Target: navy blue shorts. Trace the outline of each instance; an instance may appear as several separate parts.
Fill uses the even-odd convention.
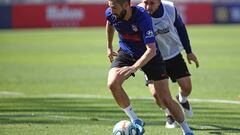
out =
[[[166,70],[165,63],[162,59],[161,54],[159,53],[149,61],[146,65],[141,68],[142,70],[146,75],[149,81],[150,80],[155,80],[153,81],[161,80],[169,78],[168,77]],[[118,55],[112,63],[110,68],[117,67],[132,66],[137,60],[132,57],[132,56],[125,52],[121,50],[119,50]]]

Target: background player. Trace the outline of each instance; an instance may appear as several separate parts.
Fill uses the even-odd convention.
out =
[[[159,45],[163,58],[166,63],[166,69],[169,76],[173,82],[177,82],[179,86],[179,92],[177,96],[178,101],[184,109],[186,116],[192,117],[192,109],[187,99],[191,92],[192,86],[189,72],[186,64],[181,54],[182,46],[185,50],[187,55],[187,59],[190,64],[192,60],[196,65],[196,67],[200,67],[197,58],[191,48],[189,39],[185,25],[182,20],[172,2],[167,1],[155,0],[142,0],[143,2],[138,5],[144,7],[147,12],[152,16],[153,26],[157,43]],[[170,113],[168,109],[167,109],[156,99],[157,104],[162,107],[165,112],[167,117],[166,126],[168,128],[172,128],[176,127],[175,121]],[[152,82],[146,78],[148,86],[154,95],[155,90]],[[159,96],[155,98],[160,98]]]

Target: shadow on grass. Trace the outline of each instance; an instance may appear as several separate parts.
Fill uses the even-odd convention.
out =
[[[209,125],[205,126],[205,128],[192,128],[193,130],[198,131],[209,131],[210,134],[217,135],[223,135],[225,133],[240,133],[240,128],[234,128],[222,126],[216,125]]]
[[[19,124],[86,124],[90,124],[95,123],[103,125],[112,125],[118,121],[124,119],[128,119],[121,109],[117,105],[113,99],[99,99],[77,98],[2,98],[0,101],[0,125]],[[208,106],[204,103],[202,106],[198,104],[194,111],[195,115],[193,119],[190,119],[190,123],[194,125],[191,129],[198,131],[209,131],[210,134],[216,135],[220,135],[226,133],[240,133],[240,129],[235,127],[240,124],[240,122],[236,120],[239,116],[240,110],[236,112],[231,112],[227,107],[227,105],[225,105],[226,110],[222,104],[218,104],[215,106]],[[164,115],[154,102],[153,100],[143,100],[135,99],[137,100],[132,100],[132,104],[139,117],[145,120],[147,126],[164,126],[165,122]],[[237,105],[231,108],[237,108],[240,106]],[[215,110],[214,112],[209,113],[207,112]]]

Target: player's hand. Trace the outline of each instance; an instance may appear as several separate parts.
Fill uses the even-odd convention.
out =
[[[108,49],[107,51],[107,55],[109,59],[110,62],[113,62],[114,58],[115,57],[119,54],[118,53],[113,51],[111,50],[113,49]]]
[[[199,63],[197,58],[194,53],[191,53],[187,54],[187,59],[189,64],[191,64],[191,60],[192,61],[196,64],[196,68],[200,67],[199,66]]]
[[[124,66],[126,67],[122,67],[119,72],[120,75],[129,76],[130,74],[134,74],[137,70],[135,67],[131,66]]]

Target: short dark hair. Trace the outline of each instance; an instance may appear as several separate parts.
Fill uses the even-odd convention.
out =
[[[120,4],[121,5],[122,5],[126,2],[128,2],[130,5],[131,0],[116,0],[116,2]],[[110,1],[111,1],[112,0],[110,0]]]

